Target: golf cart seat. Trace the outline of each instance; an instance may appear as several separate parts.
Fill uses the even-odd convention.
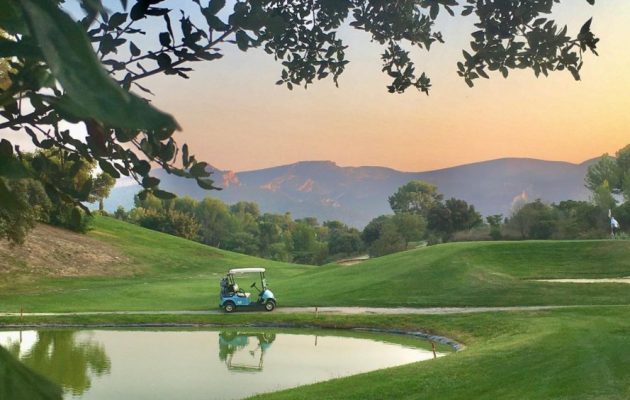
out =
[[[242,297],[249,298],[251,294],[252,293],[241,291],[243,290],[239,288],[238,284],[235,283],[233,286],[233,289],[237,296]]]

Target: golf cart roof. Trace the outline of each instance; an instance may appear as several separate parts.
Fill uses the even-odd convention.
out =
[[[254,273],[258,273],[265,272],[265,268],[262,268],[254,267],[252,268],[245,268],[233,269],[229,270],[228,274],[237,274]]]

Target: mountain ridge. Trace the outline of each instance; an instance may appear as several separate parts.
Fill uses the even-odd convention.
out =
[[[548,202],[555,202],[568,199],[587,200],[589,194],[584,185],[585,170],[599,158],[590,159],[578,164],[564,161],[542,160],[531,158],[507,157],[420,172],[408,172],[380,166],[340,166],[329,160],[311,160],[259,169],[239,172],[209,168],[213,173],[213,179],[225,190],[208,192],[198,188],[194,182],[169,175],[163,170],[156,169],[153,174],[162,180],[161,187],[182,196],[187,195],[198,199],[208,196],[216,197],[230,204],[240,201],[252,201],[258,203],[262,212],[284,213],[289,212],[296,218],[313,216],[321,220],[336,219],[353,226],[361,228],[378,215],[391,213],[386,199],[400,187],[411,180],[420,179],[437,185],[439,190],[446,198],[453,197],[460,198],[474,205],[483,215],[500,214],[509,215],[513,202],[519,199],[541,199]],[[128,209],[133,206],[133,195],[141,188],[137,185],[121,183],[116,186],[105,203],[106,209],[112,212],[119,204]]]

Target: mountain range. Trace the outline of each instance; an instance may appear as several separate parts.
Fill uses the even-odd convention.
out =
[[[404,172],[384,167],[365,166],[359,167],[341,167],[330,161],[306,161],[275,167],[242,172],[227,171],[211,168],[214,180],[224,190],[218,191],[206,191],[198,187],[195,182],[169,175],[164,170],[156,169],[152,174],[163,181],[159,187],[180,195],[200,199],[206,196],[216,197],[229,204],[244,201],[257,202],[262,212],[282,213],[290,212],[294,218],[317,217],[319,221],[338,220],[360,229],[377,215],[392,213],[387,200],[399,187],[412,180],[423,180],[436,185],[445,198],[453,197],[462,199],[474,205],[482,215],[498,214],[509,215],[515,201],[541,199],[547,202],[556,202],[568,199],[585,200],[590,196],[584,185],[584,178],[588,167],[598,160],[592,159],[579,164],[523,158],[504,158],[425,172]],[[105,203],[106,210],[113,212],[119,205],[129,209],[133,206],[133,196],[141,189],[135,182],[119,180]]]

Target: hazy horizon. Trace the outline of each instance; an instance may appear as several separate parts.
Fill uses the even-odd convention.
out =
[[[391,166],[385,165],[366,164],[360,165],[353,165],[343,164],[335,160],[325,159],[309,159],[297,160],[290,162],[269,165],[258,168],[238,170],[210,163],[210,166],[222,172],[245,173],[260,170],[269,169],[292,165],[300,163],[332,163],[338,167],[345,168],[360,168],[365,167],[382,168],[386,168],[402,172],[419,173],[426,172],[430,172],[460,167],[468,165],[477,164],[502,160],[528,160],[544,162],[565,163],[576,165],[580,165],[602,156],[604,154],[600,154],[583,160],[578,162],[566,161],[567,160],[546,159],[530,157],[509,156],[493,158],[455,164],[437,168],[420,170],[408,170],[395,168]]]

